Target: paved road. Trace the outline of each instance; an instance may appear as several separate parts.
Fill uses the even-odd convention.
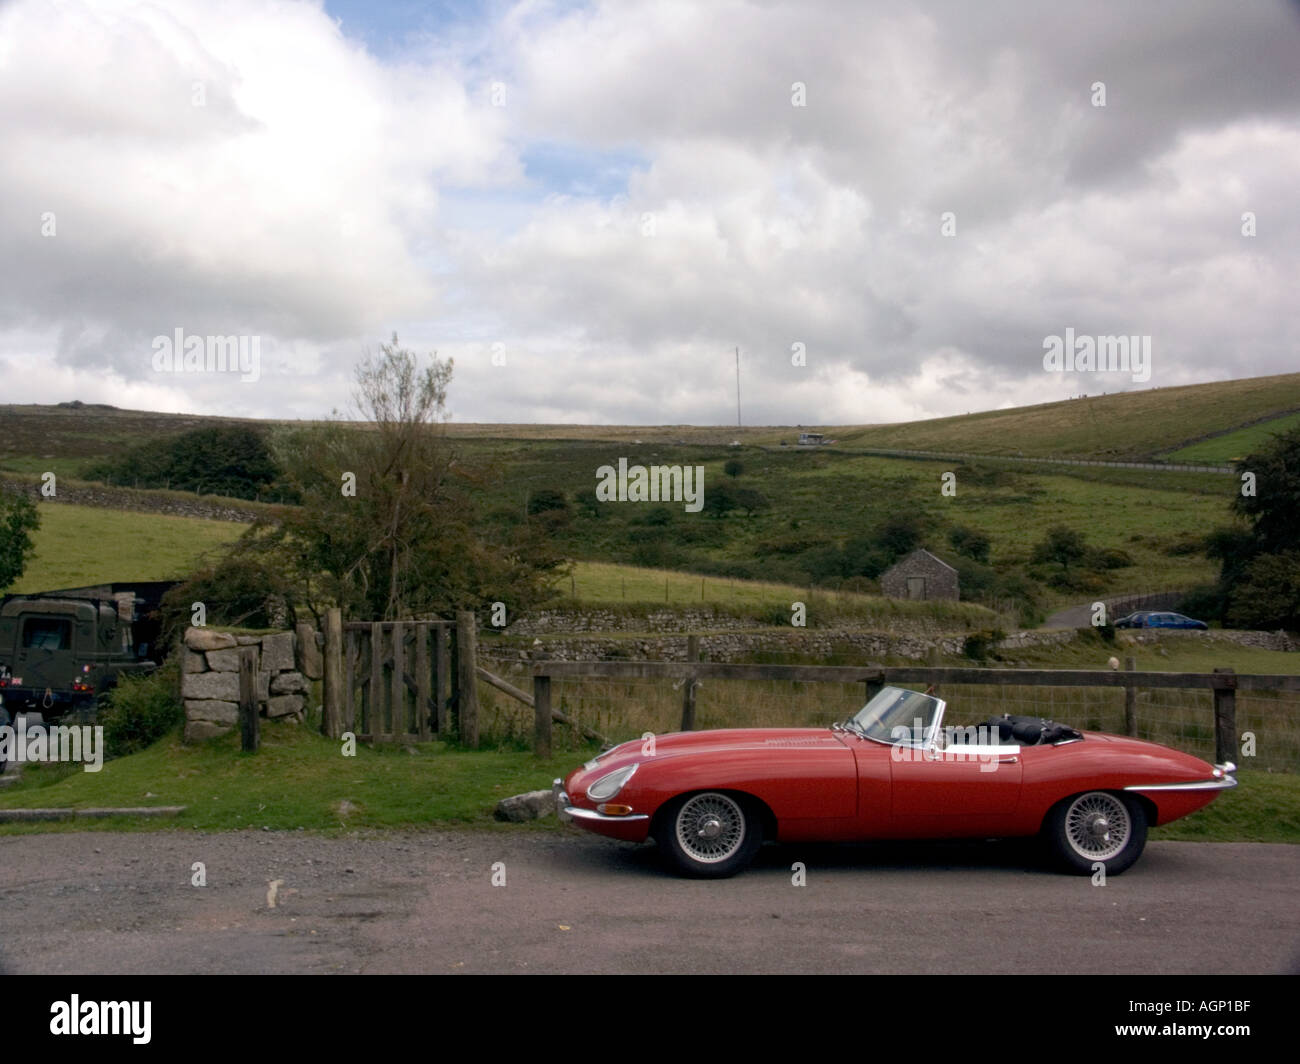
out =
[[[1300,970],[1300,845],[1151,843],[1137,867],[1103,885],[1042,871],[1019,843],[766,847],[754,868],[731,881],[701,882],[674,878],[661,871],[653,846],[633,847],[570,831],[560,834],[517,830],[407,833],[329,839],[298,833],[86,833],[0,837],[0,970],[9,973],[498,973],[533,972],[788,973],[826,972],[1085,973],[1275,972]],[[791,885],[791,864],[806,864],[807,886]],[[190,885],[195,861],[205,862],[207,886]],[[505,886],[491,885],[495,862],[504,864]],[[268,906],[269,883],[279,879],[274,908]]]

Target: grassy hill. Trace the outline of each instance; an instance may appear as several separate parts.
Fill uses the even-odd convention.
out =
[[[859,447],[965,451],[992,455],[1069,456],[1131,460],[1161,455],[1214,434],[1229,431],[1264,418],[1300,411],[1300,373],[1168,388],[1151,389],[917,422],[826,430],[844,447]]]
[[[1300,374],[1120,394],[905,424],[828,429],[840,446],[815,450],[777,446],[797,429],[666,426],[449,425],[452,441],[468,462],[494,471],[477,487],[483,520],[507,524],[523,520],[531,499],[541,490],[559,491],[569,502],[568,513],[551,516],[553,536],[570,557],[595,565],[641,566],[653,575],[610,569],[599,579],[594,568],[578,570],[579,601],[663,601],[663,570],[692,574],[668,580],[669,603],[698,601],[700,578],[720,594],[736,580],[766,580],[789,587],[773,593],[776,601],[839,579],[826,576],[826,558],[855,538],[869,535],[889,514],[915,514],[926,528],[926,547],[951,554],[947,533],[960,524],[989,536],[994,567],[1024,567],[1047,528],[1062,522],[1084,533],[1090,546],[1125,551],[1133,564],[1102,573],[1087,593],[1047,591],[1043,605],[1048,609],[1092,595],[1188,587],[1214,579],[1215,567],[1195,550],[1197,536],[1227,520],[1232,477],[1097,469],[998,468],[867,456],[855,449],[869,447],[1130,458],[1169,454],[1178,459],[1225,460],[1300,420]],[[189,533],[182,518],[113,517],[71,525],[72,507],[45,506],[51,521],[23,588],[179,573],[207,547],[235,538],[239,526],[199,521]],[[67,478],[139,441],[233,420],[63,404],[0,407],[0,469],[32,474],[50,469]],[[735,512],[719,518],[673,506],[608,503],[584,508],[577,498],[595,488],[597,468],[622,458],[633,464],[700,465],[708,487],[726,482],[761,492],[769,505],[748,516]],[[940,476],[957,472],[957,495],[941,495]],[[745,471],[732,481],[723,470],[729,460],[740,459]]]

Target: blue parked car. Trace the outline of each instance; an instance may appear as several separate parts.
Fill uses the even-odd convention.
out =
[[[1209,628],[1207,623],[1178,613],[1154,611],[1139,611],[1115,621],[1115,628],[1148,628],[1193,629],[1204,630]]]

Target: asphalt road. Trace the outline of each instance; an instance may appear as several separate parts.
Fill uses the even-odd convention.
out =
[[[421,832],[338,838],[263,832],[212,834],[185,832],[47,834],[0,837],[0,971],[7,973],[1068,973],[1268,973],[1300,971],[1300,846],[1152,842],[1136,867],[1100,886],[1038,867],[1023,845],[1010,843],[765,847],[755,867],[731,880],[706,882],[678,879],[663,872],[653,846],[632,847],[569,830],[559,834],[509,829],[485,832]],[[192,886],[194,861],[204,863],[206,886]],[[794,862],[806,865],[806,886],[792,885]]]

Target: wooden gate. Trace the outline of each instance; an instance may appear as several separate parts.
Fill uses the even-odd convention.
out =
[[[342,730],[353,732],[359,740],[370,742],[426,741],[434,737],[448,738],[448,711],[453,689],[450,664],[449,635],[456,625],[452,621],[425,620],[386,622],[347,622],[343,626]]]

